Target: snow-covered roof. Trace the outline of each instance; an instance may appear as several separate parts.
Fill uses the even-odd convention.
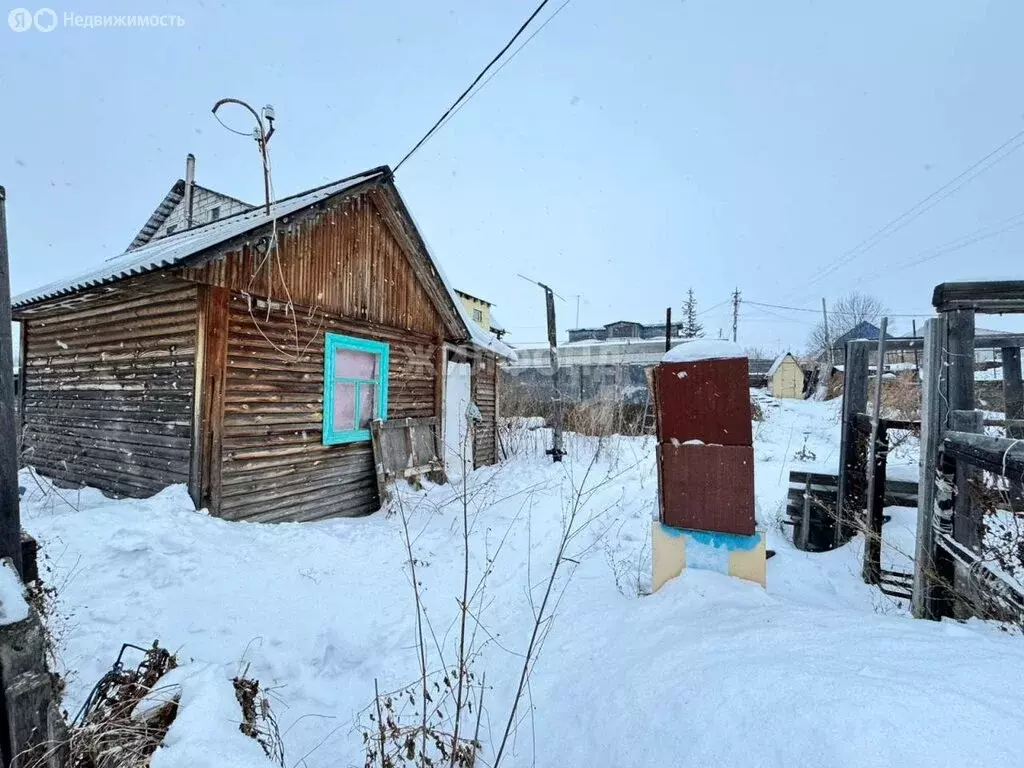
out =
[[[380,167],[272,203],[269,214],[263,206],[156,240],[107,260],[90,271],[55,281],[12,297],[12,306],[16,308],[129,277],[180,265],[189,258],[255,229],[271,224],[274,220],[293,214],[319,202],[365,183],[390,177],[390,168]],[[428,246],[427,252],[437,271],[454,306],[463,322],[473,345],[493,352],[505,358],[515,359],[515,354],[510,347],[476,325],[470,318]]]
[[[664,354],[662,362],[690,362],[702,360],[745,358],[747,354],[734,342],[718,339],[693,339],[682,343],[674,347]]]
[[[370,180],[384,177],[385,169],[375,169],[275,202],[271,206],[269,215],[263,206],[160,239],[105,261],[98,267],[84,273],[61,279],[12,297],[12,305],[16,308],[37,301],[48,299],[133,276],[178,265],[190,257],[288,215]]]
[[[795,359],[791,353],[787,352],[786,353],[780,354],[773,362],[767,373],[767,377],[772,377],[779,369],[787,357],[788,358],[793,358],[795,363]]]

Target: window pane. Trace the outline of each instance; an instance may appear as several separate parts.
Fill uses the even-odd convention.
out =
[[[350,430],[355,428],[355,384],[346,382],[335,382],[333,393],[333,409],[332,414],[334,431]]]
[[[338,348],[335,352],[335,366],[334,373],[335,377],[345,378],[372,379],[376,377],[377,355],[367,352]]]
[[[376,387],[372,385],[362,385],[360,392],[360,418],[359,429],[368,429],[371,421],[376,418]]]

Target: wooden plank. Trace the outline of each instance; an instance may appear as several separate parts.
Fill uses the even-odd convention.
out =
[[[981,312],[1024,312],[1024,281],[980,281],[978,282],[948,282],[937,285],[933,292],[932,304],[940,313],[960,309]]]
[[[947,431],[942,447],[944,454],[955,460],[968,462],[976,468],[1011,477],[1020,477],[1024,470],[1024,443],[1013,439],[983,434],[975,434],[964,431]]]
[[[1024,384],[1022,384],[1021,355],[1020,347],[1007,347],[1001,349],[1003,381],[1003,388],[1005,404],[1005,415],[1007,422],[1007,436],[1016,439],[1024,439],[1024,408]],[[1016,425],[1010,422],[1017,421]]]
[[[886,340],[886,346],[891,351],[908,351],[922,349],[924,343],[923,338],[900,338],[889,336]],[[847,350],[852,349],[864,349],[869,351],[874,350],[877,346],[877,340],[871,339],[857,339],[846,342],[847,346]]]
[[[968,309],[948,312],[946,321],[947,379],[948,407],[950,411],[972,411],[975,407],[974,352],[975,318],[974,312]]]
[[[808,476],[805,486],[803,502],[801,528],[799,540],[799,549],[806,551],[808,548],[808,542],[810,533],[811,519],[811,481]]]
[[[880,431],[883,381],[883,376],[876,373],[871,422],[871,427],[867,452],[867,501],[865,521],[865,540],[863,578],[868,584],[877,584],[880,575],[881,559],[882,509],[884,504],[885,486],[886,453],[888,448],[887,433]],[[883,316],[881,322],[876,359],[880,370],[884,362],[888,318]]]
[[[842,430],[840,453],[839,506],[837,510],[837,523],[835,527],[836,547],[845,542],[848,534],[849,520],[863,508],[864,463],[862,458],[864,441],[855,428],[856,414],[866,411],[867,397],[868,357],[869,350],[867,345],[848,343],[846,349],[846,364],[844,380]]]
[[[925,341],[921,371],[922,385],[922,417],[920,443],[920,483],[919,487],[917,531],[915,548],[912,611],[916,618],[938,619],[935,600],[936,574],[934,531],[936,474],[941,432],[945,421],[944,379],[945,373],[943,347],[946,335],[944,317],[926,320],[923,332]]]
[[[953,531],[954,538],[964,546],[976,552],[980,552],[983,529],[982,511],[978,506],[971,503],[972,487],[979,483],[979,474],[970,458],[961,455],[956,461]],[[948,431],[944,446],[951,444],[950,436],[962,434],[980,434],[983,430],[983,412],[973,411],[951,411],[950,422],[953,431]]]
[[[28,342],[26,322],[19,323],[20,342],[19,346],[20,352],[19,368],[18,397],[17,437],[19,450],[19,462],[23,439],[23,430],[25,407],[26,377]]]
[[[1001,349],[1008,348],[1019,349],[1024,346],[1024,334],[984,334],[975,336],[975,349]]]

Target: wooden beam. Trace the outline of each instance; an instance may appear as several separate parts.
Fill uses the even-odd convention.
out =
[[[1024,426],[1020,422],[1024,417],[1024,385],[1022,385],[1021,356],[1020,348],[1008,347],[1001,350],[1002,361],[1003,387],[1005,406],[1005,414],[1007,422],[1007,437],[1018,439],[1024,439]],[[1011,424],[1011,421],[1018,421],[1016,425]]]
[[[983,334],[975,337],[975,349],[999,349],[1010,348],[1019,349],[1024,346],[1024,334]]]
[[[945,338],[944,316],[927,320],[923,330],[925,340],[921,372],[922,384],[922,414],[920,444],[920,469],[918,495],[918,515],[914,565],[914,580],[911,611],[916,618],[938,619],[935,602],[936,590],[936,573],[934,532],[936,473],[941,431],[945,420],[945,403],[943,399],[945,369],[942,351]]]
[[[201,432],[201,503],[209,508],[210,514],[220,514],[222,490],[222,452],[225,390],[227,369],[229,300],[230,292],[225,288],[211,287],[207,303],[207,316],[205,320],[205,351],[203,387],[203,410]]]
[[[883,377],[876,372],[870,435],[867,453],[867,498],[865,526],[865,545],[863,571],[862,575],[866,583],[875,584],[880,582],[881,562],[882,510],[884,506],[885,486],[886,455],[888,448],[887,433],[880,432]],[[885,358],[887,322],[887,317],[882,317],[879,338],[877,342],[877,359],[880,370]]]
[[[953,536],[962,545],[975,552],[980,552],[982,533],[981,509],[971,504],[972,488],[978,481],[979,474],[971,460],[961,457],[956,460],[953,530]],[[950,423],[953,429],[946,435],[958,433],[979,434],[983,431],[983,413],[979,411],[953,411],[950,415]]]
[[[846,541],[846,527],[844,520],[863,509],[863,493],[864,467],[861,455],[864,438],[856,428],[856,415],[865,411],[867,402],[868,349],[865,345],[848,342],[846,346],[846,368],[844,377],[843,398],[842,439],[840,451],[839,496],[837,505],[835,533],[835,545],[839,546]]]
[[[204,404],[207,394],[204,387],[205,376],[207,320],[209,312],[209,302],[210,286],[201,283],[197,289],[196,314],[196,330],[191,429],[188,491],[197,510],[203,507],[202,473],[203,463],[203,423]]]
[[[949,411],[963,410],[972,412],[975,408],[974,357],[975,313],[971,308],[951,311],[946,313],[946,331],[947,399]]]
[[[943,283],[936,286],[933,292],[932,304],[938,311],[943,312],[959,309],[966,309],[983,313],[1024,312],[1024,281],[984,281],[982,282],[957,282]]]
[[[22,441],[24,434],[24,419],[26,396],[26,385],[28,338],[28,321],[21,321],[19,325],[20,339],[19,379],[18,384],[18,419],[17,424],[18,430],[17,435],[19,450],[22,446]],[[19,456],[19,467],[20,465],[20,454]]]
[[[977,468],[1013,478],[1020,478],[1024,473],[1024,443],[1008,438],[1003,438],[990,435],[951,430],[946,432],[942,447],[944,453],[953,459],[967,461]]]
[[[976,336],[974,344],[976,349],[1001,349],[1007,347],[1014,347],[1019,348],[1024,347],[1024,334],[985,334]],[[886,346],[889,351],[915,351],[923,349],[924,341],[923,337],[913,337],[895,338],[891,337],[886,339]],[[870,350],[875,348],[877,340],[859,339],[846,342],[851,345],[864,346]]]
[[[923,349],[924,341],[922,337],[894,337],[890,336],[885,339],[887,351],[910,351]],[[852,346],[856,348],[862,347],[871,350],[877,349],[878,340],[866,339],[858,339],[847,342],[847,347]]]

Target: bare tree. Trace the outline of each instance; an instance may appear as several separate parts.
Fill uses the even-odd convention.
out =
[[[877,325],[886,310],[881,300],[876,297],[858,292],[851,292],[834,301],[828,311],[829,340],[832,342],[864,321]],[[819,355],[827,352],[826,336],[824,322],[820,321],[814,328],[808,339],[808,354]]]

